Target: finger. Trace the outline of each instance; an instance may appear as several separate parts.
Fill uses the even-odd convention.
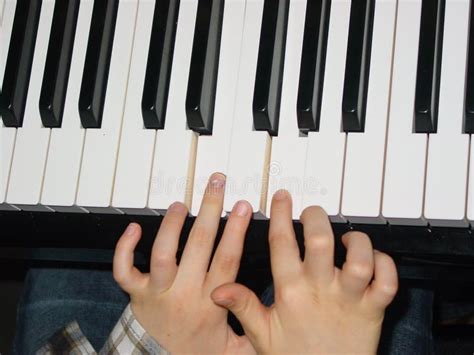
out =
[[[315,206],[311,206],[304,210],[300,218],[303,225],[304,233],[304,242],[305,248],[304,265],[305,271],[310,278],[319,284],[328,284],[334,279],[334,237],[331,225],[328,217],[326,213],[321,207]]]
[[[186,206],[179,202],[175,202],[169,207],[161,224],[153,245],[150,266],[151,280],[159,289],[165,289],[170,287],[176,275],[177,270],[176,255],[181,231],[188,212]]]
[[[222,213],[225,183],[225,176],[219,173],[215,173],[211,176],[207,186],[199,212],[190,233],[181,259],[176,278],[176,282],[188,284],[189,282],[202,283],[206,275],[218,228],[220,219]]]
[[[113,277],[123,290],[130,294],[133,293],[143,286],[147,279],[134,265],[134,250],[141,237],[141,226],[135,223],[131,223],[127,228],[119,240],[116,246],[113,261]]]
[[[259,343],[262,343],[267,337],[266,331],[268,324],[269,311],[260,301],[253,291],[240,284],[234,283],[230,283],[217,287],[211,294],[211,299],[218,305],[227,309],[233,313],[241,323],[245,333],[254,344],[256,339],[259,339]]]
[[[302,264],[293,226],[292,221],[292,204],[290,194],[284,190],[279,190],[274,194],[271,206],[269,236],[270,254],[272,274],[274,278],[274,282],[276,287],[280,284],[284,284],[288,281],[293,279],[302,271]]]
[[[342,237],[342,241],[347,250],[346,261],[343,266],[340,276],[341,286],[344,290],[346,296],[359,299],[364,294],[367,287],[373,276],[374,268],[374,262],[372,245],[370,239],[366,234],[359,232],[349,232]]]
[[[251,215],[251,207],[249,203],[245,201],[238,201],[235,205],[226,224],[224,232],[213,258],[206,281],[206,288],[212,290],[222,284],[235,281],[239,269],[244,243],[246,233],[249,223]]]
[[[395,296],[398,289],[398,279],[396,266],[392,258],[387,254],[374,250],[374,259],[375,269],[374,278],[367,292],[367,296],[371,303],[377,305],[382,309],[386,308],[392,301]]]

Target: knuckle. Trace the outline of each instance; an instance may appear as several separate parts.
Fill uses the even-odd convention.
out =
[[[299,298],[301,294],[300,289],[299,291],[297,287],[293,287],[289,285],[285,285],[276,290],[275,291],[275,297],[282,301],[284,303],[293,303]]]
[[[395,282],[394,284],[390,283],[384,283],[380,285],[380,291],[385,295],[390,298],[393,298],[396,294],[398,290],[398,286]]]
[[[378,251],[377,251],[375,255],[376,260],[378,260],[384,264],[387,265],[392,265],[395,267],[393,259],[388,254]]]
[[[346,269],[351,276],[359,279],[366,280],[371,279],[373,275],[373,266],[370,262],[366,261],[360,261],[356,262],[352,262],[347,264]]]
[[[158,252],[153,257],[151,261],[151,266],[154,268],[164,268],[168,267],[172,265],[176,262],[176,258],[168,253]]]
[[[306,237],[304,241],[305,247],[305,249],[309,251],[322,252],[328,252],[332,250],[334,242],[331,236],[318,234],[314,234],[316,235],[310,235]]]

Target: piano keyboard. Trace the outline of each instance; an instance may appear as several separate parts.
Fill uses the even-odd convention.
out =
[[[474,220],[474,182],[471,135],[474,131],[474,8],[468,0],[45,0],[4,0],[0,6],[1,40],[0,209],[7,210],[144,214],[162,214],[173,200],[183,201],[196,215],[208,176],[216,170],[227,174],[225,211],[230,211],[236,200],[249,200],[257,217],[268,218],[270,197],[277,189],[286,188],[294,195],[293,213],[296,220],[306,206],[317,204],[326,209],[333,222],[460,227],[468,227]]]

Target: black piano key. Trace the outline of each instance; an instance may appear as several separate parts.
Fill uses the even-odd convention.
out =
[[[0,114],[2,117],[4,125],[8,127],[22,127],[27,96],[38,27],[42,1],[40,0],[18,0],[16,7],[5,71],[0,98]]]
[[[219,56],[224,4],[224,0],[199,0],[198,4],[191,60],[186,99],[186,109],[187,121],[189,128],[201,134],[212,134],[213,120],[216,90]]]
[[[470,15],[470,22],[469,39],[468,48],[467,71],[466,79],[465,96],[465,101],[463,131],[470,134],[474,133],[474,3],[471,2]]]
[[[79,5],[79,0],[63,0],[55,2],[55,6],[45,66],[39,104],[41,118],[44,126],[51,128],[61,126],[70,68],[76,28]]]
[[[436,133],[437,129],[440,84],[442,51],[443,32],[444,24],[445,0],[423,0],[422,4],[417,71],[415,97],[414,130],[417,133]]]
[[[163,129],[165,122],[167,103],[174,48],[179,5],[180,0],[156,0],[153,22],[148,56],[142,101],[142,111],[144,126],[151,129]]]
[[[95,0],[93,10],[89,36],[84,67],[79,100],[79,110],[83,128],[100,128],[104,106],[111,56],[119,0]]]
[[[375,0],[352,0],[350,17],[348,42],[346,60],[342,108],[342,130],[345,132],[364,132],[370,65],[371,48],[375,5]]]
[[[266,130],[272,135],[277,135],[278,131],[283,73],[287,29],[289,8],[289,0],[265,0],[264,5],[256,75],[253,100],[253,106],[254,128],[257,130]]]
[[[311,131],[319,131],[320,116],[322,97],[327,45],[331,0],[313,0],[307,2],[306,14],[302,53],[299,82],[297,105],[297,117],[299,129],[304,132]]]

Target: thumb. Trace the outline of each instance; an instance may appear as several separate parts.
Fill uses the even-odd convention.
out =
[[[240,322],[246,334],[251,340],[255,340],[257,338],[266,338],[265,332],[267,328],[268,310],[260,301],[254,292],[240,284],[234,283],[230,283],[219,286],[211,292],[211,299],[218,305],[227,309],[233,313]]]

